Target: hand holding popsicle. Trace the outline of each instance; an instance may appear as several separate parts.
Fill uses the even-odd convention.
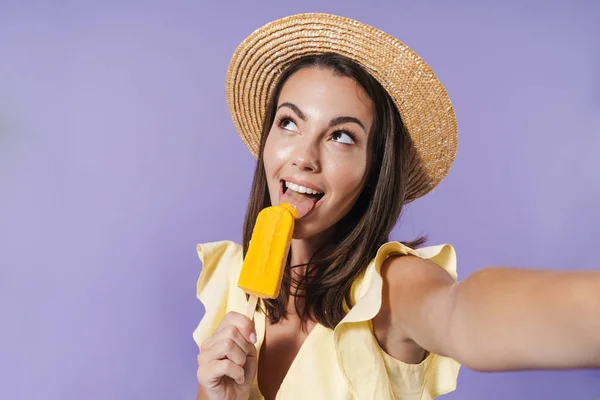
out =
[[[259,213],[253,232],[248,251],[244,260],[238,284],[249,296],[245,316],[234,312],[228,313],[214,333],[202,343],[201,352],[198,358],[198,378],[199,384],[198,399],[247,399],[257,370],[257,351],[254,345],[256,341],[256,333],[252,322],[258,299],[274,298],[278,296],[291,242],[297,211],[290,203],[284,203],[278,206],[267,207]]]
[[[197,375],[199,386],[197,400],[245,400],[249,398],[252,383],[257,371],[257,351],[254,345],[256,341],[256,335],[254,327],[251,321],[243,315],[235,312],[228,312],[214,333],[202,343],[198,363]]]

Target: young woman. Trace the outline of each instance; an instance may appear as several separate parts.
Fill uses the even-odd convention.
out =
[[[388,236],[400,216],[403,205],[431,191],[448,173],[456,151],[456,122],[447,94],[429,67],[406,45],[370,26],[341,17],[321,14],[302,14],[275,21],[254,32],[236,49],[227,74],[227,98],[238,133],[258,160],[244,226],[243,246],[230,242],[216,242],[197,246],[203,265],[197,293],[207,312],[193,335],[201,350],[198,359],[199,399],[430,399],[455,389],[460,364],[479,371],[503,371],[542,368],[600,367],[600,272],[527,270],[499,267],[482,269],[458,284],[454,249],[448,245],[421,248],[422,237],[410,243],[388,242]],[[253,321],[242,315],[247,298],[237,286],[237,279],[257,215],[264,208],[286,201],[295,205],[299,213],[279,298],[262,302]]]

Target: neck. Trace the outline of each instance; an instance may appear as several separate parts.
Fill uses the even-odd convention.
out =
[[[291,265],[293,266],[307,264],[311,259],[319,248],[331,238],[333,234],[333,229],[329,229],[307,238],[297,239],[292,239],[291,248]],[[298,277],[303,276],[306,270],[305,266],[293,268],[293,273]]]
[[[301,281],[306,274],[307,269],[306,265],[324,243],[332,237],[333,233],[333,229],[329,229],[311,237],[300,239],[292,239],[290,251],[291,251],[291,275],[294,280]],[[302,289],[298,289],[298,291],[291,289],[290,296],[291,301],[288,304],[288,313],[294,314],[296,311],[296,306],[302,308],[304,299],[300,296],[302,291]]]

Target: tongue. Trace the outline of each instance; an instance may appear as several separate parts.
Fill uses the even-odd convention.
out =
[[[302,218],[310,212],[314,207],[317,200],[311,196],[299,193],[292,190],[287,190],[282,196],[280,200],[281,203],[286,202],[291,203],[296,209],[298,214],[296,219]]]

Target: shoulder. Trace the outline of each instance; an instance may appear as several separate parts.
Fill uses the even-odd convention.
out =
[[[444,244],[413,249],[399,242],[387,242],[379,248],[371,266],[380,273],[385,283],[394,287],[411,286],[415,283],[421,283],[440,279],[447,281],[449,277],[453,281],[457,279],[456,252],[453,246],[449,244]]]
[[[198,256],[203,265],[196,286],[196,295],[205,308],[205,314],[193,334],[194,339],[199,347],[204,340],[213,333],[226,313],[233,308],[237,310],[244,310],[240,305],[245,299],[243,293],[231,289],[235,287],[242,262],[242,246],[232,241],[220,241],[200,244],[196,246]]]
[[[217,241],[197,244],[196,247],[197,253],[203,264],[212,263],[215,259],[228,258],[234,258],[242,254],[242,246],[234,241]]]
[[[197,283],[197,296],[204,304],[204,300],[208,300],[213,296],[221,297],[226,294],[232,284],[236,282],[238,273],[241,269],[243,255],[242,246],[232,241],[219,241],[200,244],[196,246],[198,256],[203,265]]]
[[[453,247],[449,245],[433,246],[420,249],[412,249],[399,242],[388,242],[381,246],[363,274],[355,282],[353,293],[357,300],[346,316],[333,332],[342,369],[356,386],[366,399],[373,393],[371,385],[366,385],[365,371],[379,375],[387,374],[391,382],[401,382],[403,394],[410,382],[419,386],[422,394],[424,386],[431,397],[451,391],[455,387],[459,364],[443,356],[448,353],[446,341],[438,346],[438,339],[444,336],[444,309],[440,308],[430,315],[431,307],[423,308],[420,299],[434,297],[435,287],[452,287],[456,273],[456,257]],[[431,353],[423,362],[424,349]],[[428,330],[429,325],[434,327],[434,334]],[[363,340],[364,346],[356,345]],[[443,300],[435,304],[446,304]],[[374,356],[374,352],[383,356]],[[423,318],[419,321],[415,316]]]
[[[437,342],[430,346],[424,346],[432,343],[431,335],[437,336],[435,332],[443,330],[452,302],[452,298],[457,277],[456,268],[456,254],[454,248],[450,245],[433,246],[398,254],[391,254],[382,262],[380,272],[383,284],[382,293],[382,306],[377,316],[373,321],[374,327],[379,332],[378,339],[385,341],[389,338],[393,338],[394,342],[415,342],[430,351],[439,350]],[[393,343],[384,343],[390,349]],[[427,332],[427,337],[423,338],[423,332]]]
[[[382,264],[380,272],[385,283],[396,289],[405,288],[402,292],[394,291],[391,295],[402,295],[413,290],[443,283],[453,283],[457,279],[456,260],[456,254],[454,248],[450,245],[445,245],[433,246],[410,251],[405,254],[390,254]]]
[[[234,274],[236,269],[240,269],[243,258],[243,250],[241,245],[232,241],[215,241],[196,245],[197,254],[203,265],[200,280],[204,277],[206,279],[210,278],[212,274],[225,269]]]

